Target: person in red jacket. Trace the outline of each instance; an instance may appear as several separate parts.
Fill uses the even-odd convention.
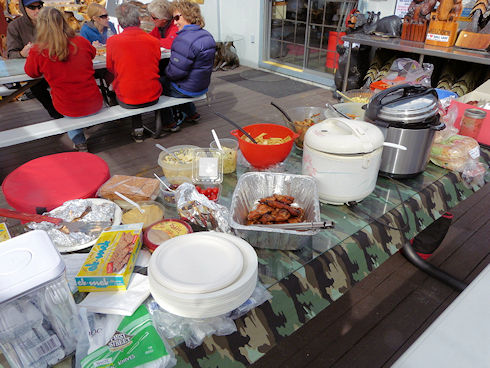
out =
[[[149,34],[160,40],[160,47],[170,50],[172,45],[173,40],[176,38],[178,29],[177,25],[173,22],[173,18],[172,13],[170,9],[170,3],[166,0],[154,0],[148,4],[148,10],[152,18],[155,25],[154,29],[149,33]]]
[[[36,40],[28,55],[25,65],[25,72],[32,78],[44,77],[51,87],[51,93],[54,106],[59,113],[69,117],[80,117],[94,114],[102,108],[103,102],[102,96],[94,78],[93,59],[96,54],[95,48],[84,37],[76,36],[74,31],[68,24],[60,11],[55,8],[47,7],[42,9],[37,18],[36,28],[37,34]],[[68,135],[73,142],[76,150],[87,151],[86,139],[82,129],[68,131]]]
[[[106,64],[108,71],[114,75],[113,87],[120,105],[124,108],[137,108],[149,106],[157,103],[162,92],[162,88],[159,78],[159,63],[161,56],[159,41],[154,37],[148,34],[140,28],[140,16],[139,9],[136,5],[129,3],[123,3],[115,8],[115,13],[123,32],[113,36],[107,40]],[[143,132],[141,114],[133,118],[133,139],[137,142],[143,141]]]

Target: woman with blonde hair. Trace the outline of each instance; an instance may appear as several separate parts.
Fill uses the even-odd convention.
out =
[[[69,117],[80,117],[94,114],[102,108],[102,96],[94,78],[93,59],[96,54],[96,49],[85,38],[76,35],[74,31],[68,24],[60,11],[55,8],[47,7],[42,9],[37,18],[36,26],[37,34],[36,40],[28,55],[25,65],[25,72],[32,78],[44,77],[50,86],[54,107],[62,114]],[[73,142],[76,150],[87,151],[86,139],[82,129],[68,131],[68,135]]]
[[[91,43],[98,42],[101,44],[106,44],[107,38],[112,35],[117,34],[113,23],[109,21],[108,13],[105,7],[95,2],[93,2],[88,5],[87,10],[87,15],[90,19],[90,21],[84,23],[80,31],[80,35],[90,41]]]

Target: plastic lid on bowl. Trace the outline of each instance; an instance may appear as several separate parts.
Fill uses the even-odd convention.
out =
[[[155,223],[148,227],[144,232],[144,243],[149,249],[152,252],[159,246],[167,240],[182,235],[188,234],[193,232],[189,224],[182,220],[178,219],[166,219]]]
[[[46,232],[41,230],[34,230],[18,236],[1,243],[0,250],[0,286],[0,303],[2,303],[39,287],[57,278],[63,274],[65,267],[60,255]]]
[[[373,124],[362,121],[352,120],[341,118],[331,118],[309,128],[305,136],[304,144],[317,151],[336,154],[354,154],[371,152],[382,146],[384,141],[384,136],[381,130]]]
[[[173,240],[163,247],[159,247],[158,252],[154,253],[155,259],[153,263],[152,273],[158,283],[178,292],[191,293],[205,293],[222,289],[235,281],[242,272],[244,261],[241,251],[233,242],[215,237],[199,236],[183,236]]]
[[[214,184],[221,183],[223,180],[223,155],[220,150],[213,148],[200,148],[194,150],[194,159],[192,163],[192,177],[193,183]]]

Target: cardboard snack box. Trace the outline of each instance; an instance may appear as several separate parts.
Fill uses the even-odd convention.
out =
[[[126,290],[142,243],[142,228],[143,224],[129,224],[127,225],[113,226],[112,228],[101,233],[96,243],[92,248],[75,279],[79,292],[85,292]]]

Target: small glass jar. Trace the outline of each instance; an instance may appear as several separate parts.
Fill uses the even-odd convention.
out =
[[[471,108],[465,110],[461,123],[459,134],[477,139],[484,120],[486,116],[486,112],[479,109]]]

